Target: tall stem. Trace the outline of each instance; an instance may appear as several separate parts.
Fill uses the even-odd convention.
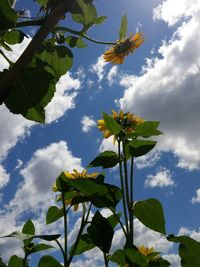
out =
[[[64,194],[62,191],[62,202],[63,206],[64,222],[64,250],[65,254],[64,261],[64,267],[66,267],[68,255],[68,251],[67,244],[68,246],[67,242],[68,244],[67,239],[67,216],[65,202],[64,198]]]
[[[125,191],[124,188],[123,173],[122,168],[121,155],[121,151],[120,140],[118,140],[118,151],[119,163],[120,179],[121,184],[122,196],[123,208],[124,212],[124,216],[126,228],[127,236],[129,232],[128,225],[128,219],[126,205]]]
[[[104,258],[105,267],[108,267],[108,261],[106,257],[106,253],[103,252]]]
[[[58,245],[61,251],[63,256],[63,260],[66,261],[67,259],[66,260],[65,250],[64,252],[63,248],[58,240],[56,239],[55,241]]]
[[[76,251],[77,247],[81,237],[81,235],[87,223],[90,212],[92,205],[91,203],[88,209],[86,217],[85,214],[85,205],[83,202],[83,210],[81,224],[75,243],[74,243],[72,251],[71,251],[68,259],[66,265],[66,267],[69,267]]]
[[[131,166],[130,181],[130,235],[132,243],[134,243],[134,223],[133,208],[134,193],[133,188],[133,173],[134,161],[134,157],[131,157]]]

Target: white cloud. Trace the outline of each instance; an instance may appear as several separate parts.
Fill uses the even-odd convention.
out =
[[[9,183],[10,177],[10,176],[6,171],[2,165],[0,165],[0,189],[7,185],[8,181]]]
[[[114,79],[117,75],[118,73],[118,66],[113,66],[109,71],[107,77],[109,86],[112,86],[113,82],[114,84]]]
[[[172,264],[169,266],[174,267],[181,267],[181,264],[180,260],[181,260],[179,256],[180,255],[175,254],[170,254],[166,255],[163,255],[162,257],[170,262]]]
[[[186,227],[182,227],[179,229],[178,236],[185,235],[189,236],[193,239],[199,242],[200,242],[200,229],[199,227],[198,231],[190,229]]]
[[[187,20],[180,20],[180,25],[175,31],[170,40],[164,42],[158,51],[161,57],[157,58],[152,58],[148,60],[141,76],[135,76],[125,75],[121,81],[121,85],[125,88],[124,96],[118,102],[121,108],[127,111],[136,113],[148,120],[161,120],[161,129],[165,134],[162,138],[158,148],[163,151],[172,151],[177,158],[179,167],[191,170],[200,168],[200,141],[199,137],[200,127],[199,119],[200,107],[199,103],[200,99],[200,93],[199,89],[200,79],[200,51],[199,47],[200,39],[200,33],[199,29],[200,25],[200,2],[195,0],[186,1],[182,1],[184,6],[182,9],[174,8],[174,1],[166,0],[159,8],[156,17],[172,24],[180,18],[187,8]],[[163,13],[167,4],[170,11]]]
[[[136,158],[135,162],[138,169],[142,169],[147,167],[151,167],[155,165],[160,159],[161,157],[161,153],[156,150],[154,150],[149,153],[143,156]]]
[[[106,139],[103,139],[100,145],[99,151],[101,152],[109,150],[112,151],[116,152],[118,151],[117,144],[113,144],[113,136],[110,137]]]
[[[191,202],[194,204],[196,203],[200,203],[200,187],[196,192],[196,196],[192,198]]]
[[[158,172],[154,175],[148,175],[146,180],[145,181],[145,187],[152,187],[152,188],[156,187],[160,187],[173,186],[174,184],[174,182],[172,178],[172,174],[171,174],[170,170],[169,170],[165,168],[160,168]]]
[[[23,161],[19,159],[17,159],[16,165],[15,169],[20,169],[22,166],[23,165]]]
[[[0,106],[0,114],[1,112],[0,121],[0,137],[1,135],[0,142],[0,160],[1,160],[6,157],[10,149],[15,146],[17,142],[25,137],[29,131],[30,127],[34,125],[34,123],[25,119],[20,115],[13,114],[6,108],[4,104]]]
[[[104,78],[105,72],[105,67],[108,63],[104,61],[103,56],[101,56],[97,59],[96,63],[91,66],[91,71],[97,75],[98,76],[98,80],[100,81]]]
[[[75,100],[78,94],[78,91],[81,87],[81,83],[79,79],[73,79],[71,74],[68,72],[60,78],[56,86],[56,91],[54,96],[51,101],[45,108],[46,119],[46,123],[51,123],[63,116],[67,110],[74,108],[75,108]]]
[[[86,133],[90,131],[92,127],[96,126],[97,123],[96,122],[92,117],[93,116],[83,116],[81,120],[82,127],[82,131]]]

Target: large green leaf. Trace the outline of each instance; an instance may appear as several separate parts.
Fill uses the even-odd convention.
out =
[[[93,217],[92,220],[91,224],[87,229],[89,236],[94,244],[102,250],[103,252],[108,253],[110,249],[114,232],[108,220],[105,218],[97,211]]]
[[[56,259],[51,256],[43,256],[40,260],[38,266],[39,267],[48,267],[46,266],[51,267],[62,267],[64,266],[60,264]]]
[[[134,140],[130,142],[128,146],[129,148],[129,152],[131,156],[135,157],[139,157],[144,155],[151,151],[155,146],[157,142],[156,141],[146,140]]]
[[[144,225],[153,230],[161,233],[165,234],[165,222],[163,210],[161,203],[156,199],[150,198],[152,199],[149,199],[141,201],[137,201],[134,205],[134,216],[136,216]]]
[[[118,266],[125,266],[126,262],[126,256],[124,250],[118,249],[120,250],[115,251],[112,255],[111,254],[110,261],[114,262],[118,264]]]
[[[121,24],[119,30],[119,38],[122,39],[126,37],[127,31],[127,25],[128,27],[127,22],[127,18],[126,14],[122,17],[121,22]]]
[[[53,206],[49,208],[47,212],[46,219],[46,224],[48,224],[52,223],[56,221],[60,218],[64,216],[63,211],[64,210],[57,208],[59,207]]]
[[[32,251],[31,250],[31,254],[34,253],[42,251],[49,249],[51,249],[55,247],[45,244],[35,244]]]
[[[55,91],[55,80],[54,82],[55,77],[46,69],[47,65],[37,59],[37,64],[29,67],[22,72],[19,79],[17,81],[12,87],[12,89],[5,101],[6,106],[10,109],[11,112],[17,114],[21,114],[28,119],[39,122],[45,122],[45,114],[44,109],[53,96]]]
[[[118,225],[120,218],[122,214],[123,213],[117,213],[112,215],[108,217],[107,218],[107,219],[113,229]]]
[[[36,56],[36,58],[39,58],[42,62],[46,62],[50,67],[53,71],[53,73],[58,80],[62,74],[63,75],[72,67],[73,59],[73,55],[70,49],[65,46],[57,45],[55,45],[51,40],[47,40],[43,45],[40,51]]]
[[[3,39],[7,44],[12,45],[19,43],[21,43],[23,40],[25,36],[25,35],[22,31],[16,30],[9,30],[11,31],[7,31],[3,36]]]
[[[48,235],[32,235],[23,233],[18,231],[15,231],[10,234],[5,236],[0,237],[2,238],[9,237],[13,237],[23,241],[31,238],[34,239],[32,238],[37,238],[47,241],[52,241],[57,239],[61,236],[60,234]]]
[[[136,125],[136,126],[135,130],[133,134],[136,136],[140,136],[146,138],[153,136],[159,135],[163,133],[156,128],[158,127],[160,122],[158,121],[145,121],[144,123]]]
[[[115,119],[105,113],[103,113],[103,117],[106,125],[106,127],[111,133],[117,135],[115,134],[119,134],[121,130],[121,126],[115,121]]]
[[[27,220],[23,227],[22,232],[22,233],[30,235],[35,235],[35,228],[33,223],[30,219],[28,220]]]
[[[92,241],[88,234],[85,234],[81,236],[76,249],[74,255],[79,255],[89,250],[94,248],[95,246],[95,245]],[[74,246],[73,244],[72,246],[69,253],[71,254],[73,250]]]
[[[97,14],[95,6],[91,3],[87,3],[83,0],[78,0],[79,7],[81,8],[83,19],[81,22],[85,27],[86,25],[86,27],[91,25],[95,23],[95,21],[97,18]],[[78,22],[80,21],[75,21]]]
[[[175,237],[177,236],[170,235],[167,239],[170,241],[178,243],[180,243],[179,248],[179,254],[181,258],[181,266],[184,267],[200,267],[200,242],[197,241],[187,236],[181,236]]]
[[[87,167],[95,167],[102,166],[104,170],[106,168],[111,168],[118,164],[119,163],[119,159],[118,154],[112,151],[104,151],[104,152],[98,155]]]
[[[24,267],[24,260],[21,258],[15,255],[13,255],[9,260],[8,267]]]
[[[140,252],[133,247],[134,248],[126,248],[125,250],[125,254],[128,259],[131,263],[136,263],[138,266],[143,267],[147,267],[148,265],[148,258],[146,257]]]
[[[108,18],[105,16],[101,16],[99,17],[98,17],[94,20],[95,24],[101,24]]]
[[[6,30],[11,28],[14,27],[14,26],[16,22],[18,17],[16,11],[13,9],[11,7],[8,1],[9,0],[1,0],[0,3],[0,31]]]
[[[75,47],[80,48],[84,48],[88,46],[83,42],[83,41],[82,39],[74,36],[69,36],[65,38],[66,43],[68,43],[70,47],[74,48]]]

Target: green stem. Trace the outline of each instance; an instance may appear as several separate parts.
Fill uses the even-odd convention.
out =
[[[134,222],[133,207],[134,192],[133,189],[133,171],[134,161],[134,157],[131,157],[131,166],[130,181],[130,235],[132,243],[134,244]]]
[[[78,244],[80,240],[80,238],[85,227],[87,223],[87,222],[90,212],[92,205],[91,203],[88,209],[87,215],[85,217],[85,205],[83,202],[83,210],[81,224],[78,234],[76,238],[76,240],[73,246],[73,248],[69,256],[67,263],[66,262],[66,267],[69,267],[76,251]]]
[[[114,45],[116,45],[116,43],[112,42],[100,41],[92,38],[83,33],[83,31],[77,31],[70,28],[64,27],[57,27],[53,29],[56,31],[64,31],[69,32],[73,34],[78,35],[92,42],[99,44]]]
[[[25,256],[23,262],[23,267],[28,267],[27,262],[28,255],[25,251]]]
[[[64,222],[64,251],[65,255],[64,260],[64,267],[68,266],[65,264],[68,262],[66,262],[68,257],[67,238],[67,217],[66,208],[64,196],[64,192],[62,192],[62,202],[63,206]]]
[[[15,25],[15,28],[25,27],[32,26],[41,26],[44,22],[46,18],[44,17],[41,18],[32,20],[29,20],[17,22]]]
[[[106,253],[104,251],[103,253],[104,257],[105,267],[108,267],[108,261],[106,257]]]
[[[124,214],[125,223],[126,227],[126,231],[127,235],[129,235],[128,220],[126,206],[125,192],[124,187],[123,175],[122,168],[121,155],[120,140],[118,140],[118,149],[119,163],[120,179],[121,185],[122,195],[122,199]]]
[[[62,253],[64,262],[67,260],[66,257],[65,253],[63,249],[63,248],[58,240],[55,240],[55,241],[58,245]]]

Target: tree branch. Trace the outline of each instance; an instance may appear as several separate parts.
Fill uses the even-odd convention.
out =
[[[11,86],[16,82],[20,75],[20,74],[31,61],[35,54],[39,49],[40,48],[42,43],[48,35],[53,29],[54,27],[64,15],[65,13],[69,12],[72,8],[76,0],[64,0],[59,2],[59,3],[56,7],[50,14],[40,28],[33,38],[32,40],[25,50],[16,62],[11,68],[8,72],[6,72],[2,79],[0,81],[0,104],[2,104],[9,93],[11,89]]]

